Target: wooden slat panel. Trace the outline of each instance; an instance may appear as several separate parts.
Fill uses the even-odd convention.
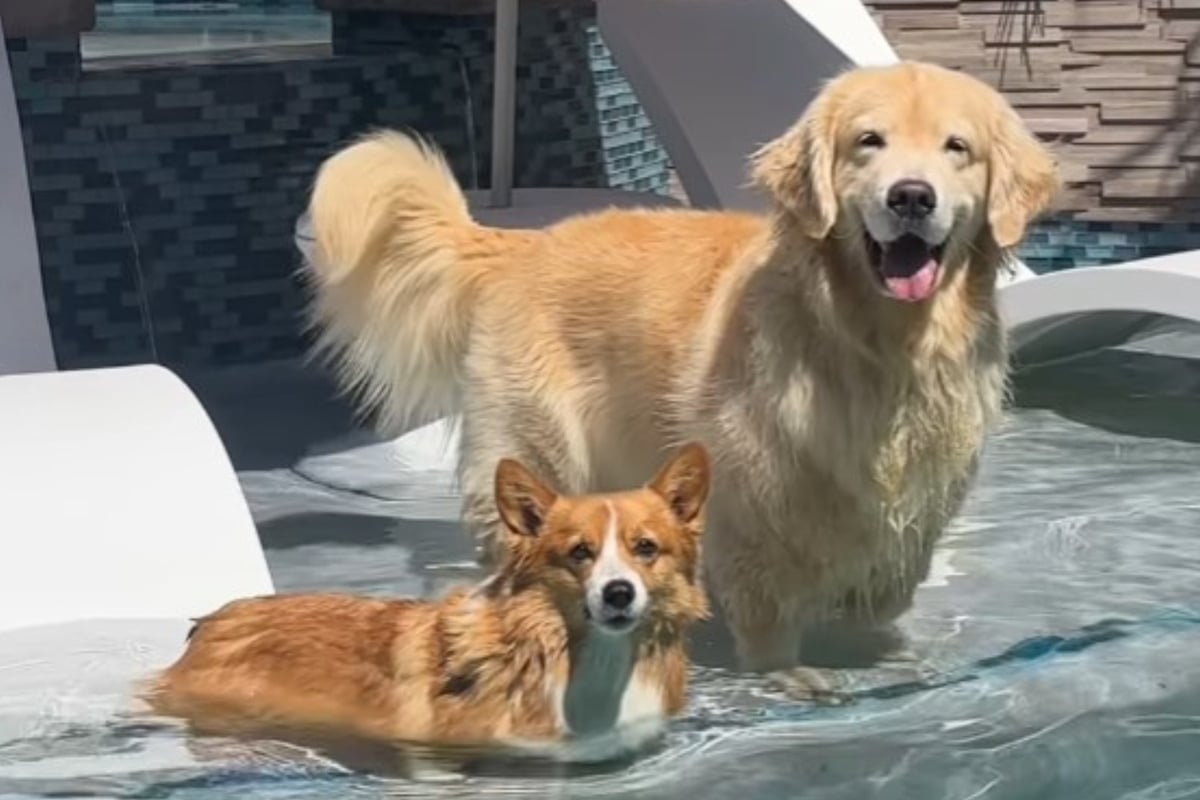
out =
[[[1069,154],[1063,154],[1058,154],[1058,165],[1062,181],[1066,184],[1079,186],[1087,184],[1092,179],[1091,167],[1081,159]]]
[[[1118,121],[1135,122],[1171,121],[1180,115],[1181,110],[1176,102],[1159,100],[1124,99],[1101,102],[1100,118],[1102,122]]]
[[[1073,142],[1082,145],[1134,145],[1156,140],[1160,140],[1169,145],[1179,145],[1180,133],[1174,130],[1170,124],[1162,123],[1154,124],[1122,123],[1102,125],[1092,130],[1085,136]]]
[[[1195,18],[1189,18],[1173,19],[1166,23],[1164,30],[1164,35],[1169,38],[1187,42],[1200,35],[1200,17]]]
[[[958,5],[958,0],[872,0],[868,4],[869,6],[883,10],[896,6],[909,7],[920,7],[934,10],[939,9],[954,8]]]
[[[1006,25],[1001,18],[988,16],[979,21],[967,17],[964,29],[981,31],[986,44],[994,46],[1030,46],[1034,47],[1061,44],[1065,42],[1063,29],[1058,27],[1039,26],[1026,30],[1020,24]]]
[[[1154,89],[1169,90],[1176,88],[1179,81],[1176,76],[1169,74],[1149,74],[1144,67],[1104,64],[1098,66],[1064,70],[1062,76],[1064,85],[1081,87],[1088,89],[1121,90],[1119,89],[1140,90]]]
[[[1064,113],[1055,116],[1035,117],[1022,116],[1030,130],[1037,134],[1086,134],[1090,128],[1089,121],[1086,114],[1074,114],[1064,108]]]
[[[1146,17],[1140,3],[1135,1],[1109,5],[1049,3],[1045,16],[1046,24],[1073,29],[1106,29],[1126,27],[1134,28],[1142,25],[1145,21]]]
[[[1094,169],[1093,173],[1100,183],[1102,197],[1109,199],[1160,199],[1176,195],[1192,187],[1191,177],[1185,168],[1174,167],[1159,169],[1128,169],[1112,170]]]
[[[1011,104],[1019,109],[1023,108],[1058,107],[1078,107],[1098,103],[1087,90],[1074,86],[1065,86],[1055,90],[1012,92],[1007,98]]]
[[[1111,222],[1166,222],[1178,219],[1178,210],[1182,209],[1176,204],[1148,205],[1135,206],[1125,202],[1114,206],[1099,205],[1074,215],[1079,220]],[[1102,199],[1101,202],[1110,202]]]
[[[1118,168],[1125,167],[1148,168],[1159,168],[1176,167],[1179,163],[1180,142],[1166,142],[1151,139],[1140,142],[1114,145],[1091,145],[1074,143],[1065,147],[1064,156],[1094,168]]]
[[[1097,207],[1101,200],[1101,195],[1099,185],[1094,183],[1066,185],[1056,198],[1054,205],[1054,212],[1083,212]]]
[[[886,30],[941,30],[958,31],[960,20],[958,12],[953,9],[943,10],[907,9],[882,12],[877,17],[877,23]]]
[[[1103,54],[1118,54],[1122,53],[1139,54],[1182,54],[1186,46],[1185,43],[1171,39],[1160,39],[1143,36],[1119,37],[1103,37],[1079,36],[1071,38],[1071,47],[1076,52]]]
[[[1040,91],[1055,90],[1060,87],[1060,76],[1049,70],[1044,70],[1030,74],[1018,64],[1013,64],[1003,68],[988,66],[981,69],[971,69],[972,74],[1005,91],[1015,91],[1036,90]]]

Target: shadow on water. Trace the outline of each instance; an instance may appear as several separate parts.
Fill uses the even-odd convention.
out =
[[[317,367],[290,362],[278,362],[211,370],[193,374],[181,369],[180,375],[198,397],[222,438],[236,471],[249,471],[288,468],[322,444],[358,433],[353,408],[339,392],[332,378]]]
[[[475,582],[482,577],[470,539],[457,522],[328,512],[305,512],[258,523],[259,535],[278,592],[337,591],[395,597],[416,596],[433,598],[457,586]]]
[[[402,518],[332,513],[304,513],[259,523],[258,530],[264,549],[280,550],[313,545],[335,545],[347,547],[380,547],[401,545],[414,552],[435,553],[444,556],[462,549],[453,546],[456,541],[465,537],[460,524],[438,520],[411,520]],[[462,555],[470,555],[468,547]]]
[[[1108,349],[1087,354],[1069,361],[1022,369],[1014,376],[1015,403],[1022,408],[1049,410],[1067,419],[1113,433],[1200,443],[1200,359],[1116,349]]]

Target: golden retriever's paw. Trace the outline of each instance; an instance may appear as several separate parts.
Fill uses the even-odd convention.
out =
[[[418,783],[441,784],[451,784],[462,783],[467,780],[467,775],[458,769],[461,765],[446,760],[423,757],[415,757],[408,760],[408,777],[413,781]]]
[[[854,698],[846,691],[844,682],[836,671],[811,667],[798,666],[789,669],[773,671],[767,674],[768,683],[792,700],[826,706],[839,706],[849,704]]]
[[[939,674],[932,664],[928,662],[912,650],[906,649],[889,654],[881,659],[876,668],[879,674],[879,678],[889,683],[925,683],[935,680]]]

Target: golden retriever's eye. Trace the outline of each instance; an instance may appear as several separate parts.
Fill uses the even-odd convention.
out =
[[[863,148],[878,149],[885,147],[885,141],[882,135],[874,131],[866,131],[857,137],[857,145]]]
[[[947,151],[952,153],[966,155],[970,152],[969,147],[965,140],[957,136],[950,136],[946,141],[944,146]]]
[[[574,563],[583,563],[591,559],[593,555],[591,548],[587,544],[581,543],[576,545],[569,551],[568,556]]]
[[[647,560],[652,559],[658,555],[659,551],[659,547],[656,542],[648,538],[642,537],[636,541],[633,549],[635,554],[640,558]]]

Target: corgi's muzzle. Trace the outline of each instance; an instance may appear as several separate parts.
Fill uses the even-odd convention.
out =
[[[629,577],[617,576],[595,584],[588,593],[585,606],[587,618],[601,630],[611,633],[622,633],[633,628],[643,615],[647,605],[647,592],[635,575]]]

